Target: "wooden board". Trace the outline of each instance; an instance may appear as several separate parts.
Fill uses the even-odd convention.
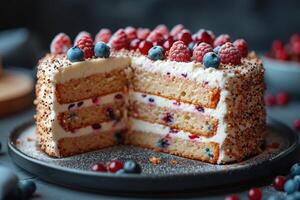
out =
[[[15,72],[11,71],[5,71],[3,76],[0,77],[0,117],[2,117],[20,111],[33,104],[33,82],[31,78],[27,75],[19,74]]]

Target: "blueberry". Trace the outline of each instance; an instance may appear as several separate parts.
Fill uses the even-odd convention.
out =
[[[126,173],[141,173],[141,168],[139,164],[134,161],[130,160],[128,162],[127,160],[124,164],[124,168],[123,168]]]
[[[284,199],[289,200],[300,200],[300,192],[295,192],[292,194],[286,195],[288,196]]]
[[[192,51],[195,45],[195,43],[193,42],[191,42],[188,44],[188,48]]]
[[[218,54],[219,52],[220,46],[218,46],[213,49],[214,53]]]
[[[22,196],[26,198],[27,198],[31,197],[36,190],[36,186],[35,182],[34,182],[30,180],[23,180],[25,181],[20,181],[19,186],[22,193]]]
[[[214,68],[218,68],[219,64],[220,64],[220,60],[217,54],[216,54],[212,52],[209,52],[205,54],[203,58],[203,63],[205,67],[206,68],[210,68],[210,67]]]
[[[18,187],[18,178],[9,168],[2,166],[0,166],[0,199],[17,199],[19,198],[13,198],[19,195],[17,194],[20,194]]]
[[[121,169],[116,172],[117,175],[121,175],[126,173],[124,169]]]
[[[152,60],[156,61],[157,60],[162,60],[164,57],[164,51],[162,47],[160,46],[155,46],[151,48],[148,52],[148,57]]]
[[[286,182],[284,185],[284,191],[289,194],[296,192],[298,190],[299,186],[298,182],[294,181],[296,180],[291,179],[287,181]]]
[[[293,179],[299,184],[300,187],[300,175],[296,175]]]
[[[290,170],[292,176],[300,175],[300,167],[299,163],[297,163],[293,165]]]
[[[110,55],[110,47],[106,44],[103,42],[97,42],[94,48],[95,56],[101,58],[108,58]]]
[[[67,52],[67,58],[72,62],[76,62],[83,61],[84,59],[84,54],[82,50],[78,47],[75,46],[75,47],[70,48]]]

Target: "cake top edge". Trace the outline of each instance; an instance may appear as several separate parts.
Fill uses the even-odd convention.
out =
[[[179,63],[183,66],[191,64],[205,69],[210,68],[225,70],[232,70],[246,67],[253,64],[261,66],[261,62],[253,51],[249,53],[247,42],[243,39],[239,39],[232,41],[231,37],[227,34],[222,34],[216,37],[213,32],[209,30],[201,29],[193,34],[181,24],[175,26],[170,30],[164,25],[159,25],[151,31],[149,28],[136,28],[129,26],[124,29],[120,29],[113,33],[108,29],[102,28],[93,39],[91,34],[85,31],[81,31],[75,38],[73,43],[68,35],[61,33],[55,36],[50,46],[50,54],[48,54],[41,60],[49,62],[56,62],[58,68],[64,66],[69,66],[74,63],[83,62],[87,62],[115,57],[144,57],[150,61],[155,62],[170,62]]]

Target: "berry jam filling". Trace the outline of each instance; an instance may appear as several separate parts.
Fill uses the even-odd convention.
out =
[[[148,96],[145,94],[140,95],[144,98]]]
[[[78,102],[77,105],[77,107],[81,107],[84,103],[85,102]]]
[[[182,73],[181,76],[183,76],[185,79],[187,77],[187,73]]]
[[[192,134],[190,135],[189,136],[190,139],[195,139],[199,138],[199,136],[194,134]]]
[[[68,110],[72,109],[75,105],[76,104],[71,104],[68,106]]]
[[[170,129],[169,133],[174,134],[178,133],[179,131],[178,130],[174,128],[170,128]]]
[[[182,104],[180,102],[176,101],[172,103],[174,104],[172,105],[179,106]]]
[[[111,119],[112,119],[112,120],[116,118],[115,114],[112,108],[107,108],[106,112],[106,116]]]
[[[155,102],[154,101],[154,98],[150,98],[147,100],[151,103]]]
[[[115,97],[117,99],[122,99],[124,97],[120,94],[116,94]]]
[[[163,116],[162,120],[166,123],[170,124],[173,123],[174,118],[173,117],[170,113],[167,113]]]
[[[98,97],[94,97],[93,99],[92,97],[92,102],[95,104],[99,103],[99,101]]]
[[[204,112],[204,108],[200,106],[196,106],[196,108],[195,106],[196,110],[203,113]]]
[[[98,124],[93,124],[92,127],[95,131],[96,130],[101,129],[102,125],[101,127],[101,124],[100,124],[96,123]]]
[[[168,140],[164,138],[161,139],[157,141],[157,146],[161,148],[165,148],[169,146],[170,144]]]

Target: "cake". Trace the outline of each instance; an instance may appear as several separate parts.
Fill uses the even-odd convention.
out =
[[[77,37],[74,46],[66,34],[58,34],[51,43],[51,52],[40,60],[38,66],[36,90],[36,126],[39,146],[49,155],[55,157],[64,157],[122,144],[131,145],[215,164],[235,163],[262,151],[266,130],[264,99],[264,71],[262,63],[253,52],[248,52],[246,40],[240,39],[231,42],[230,35],[222,34],[216,38],[212,32],[202,29],[193,35],[181,25],[177,25],[170,32],[163,24],[151,31],[147,29],[127,27],[126,29],[120,29],[112,35],[108,29],[100,30],[94,41],[89,33],[81,32]]]

